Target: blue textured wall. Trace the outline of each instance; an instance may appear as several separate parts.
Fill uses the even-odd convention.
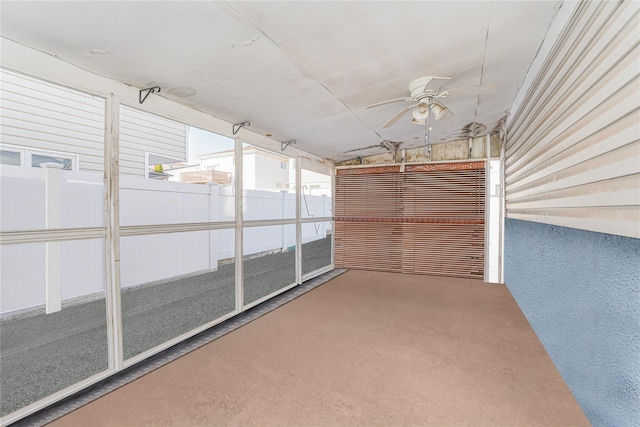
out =
[[[640,239],[630,238],[512,219],[507,219],[505,225],[505,282],[588,418],[596,426],[640,426]]]

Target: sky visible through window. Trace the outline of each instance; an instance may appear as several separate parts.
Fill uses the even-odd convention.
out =
[[[234,139],[227,137],[194,127],[188,127],[188,133],[187,160],[189,165],[199,164],[198,156],[205,154],[215,153],[234,149]]]

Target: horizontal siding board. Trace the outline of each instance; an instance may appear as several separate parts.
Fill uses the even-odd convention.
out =
[[[183,144],[187,133],[177,136],[167,133],[160,133],[154,129],[150,129],[138,126],[134,123],[121,123],[120,125],[121,131],[121,139],[126,140],[149,141],[159,145],[173,146],[178,147]]]
[[[65,104],[70,103],[67,101],[85,103],[89,99],[104,103],[104,98],[82,92],[26,75],[3,69],[0,69],[0,81],[4,92],[5,88],[7,91],[25,95],[38,99],[44,94],[46,100],[48,96],[52,96],[54,100],[66,100]]]
[[[509,179],[515,179],[518,175],[523,174],[540,161],[562,150],[573,141],[583,140],[621,118],[638,110],[638,93],[640,89],[640,73],[633,69],[633,77],[620,89],[615,92],[601,93],[601,99],[592,99],[582,105],[574,104],[572,113],[548,128],[548,132],[539,139],[532,136],[527,136],[538,143],[527,152],[514,160],[513,157],[504,170],[512,172]],[[557,144],[560,140],[563,144]],[[536,161],[532,162],[535,157]]]
[[[553,98],[537,101],[541,105],[534,120],[525,129],[529,134],[529,138],[535,140],[542,140],[542,135],[557,127],[553,124],[558,120],[565,120],[568,113],[577,109],[589,109],[596,108],[601,101],[607,99],[610,94],[617,92],[624,83],[637,75],[637,65],[633,59],[638,54],[633,52],[638,48],[638,40],[630,22],[625,35],[626,40],[607,40],[610,44],[602,46],[605,51],[598,51],[599,55],[593,65],[598,68],[585,75],[582,67],[576,66],[572,67],[571,72],[560,87],[554,87],[548,82],[547,86],[552,94],[563,94]],[[518,157],[518,149],[525,148],[516,144],[508,148],[511,157],[507,160],[507,167],[511,165],[512,160]],[[517,141],[521,136],[518,131],[511,129],[511,137]],[[604,52],[613,49],[605,58]],[[595,50],[586,50],[587,54]],[[627,75],[627,79],[622,74]]]
[[[131,129],[121,126],[120,141],[125,146],[133,148],[145,146],[144,150],[150,148],[156,152],[166,150],[186,152],[186,133],[181,139],[171,139],[167,137],[162,137],[151,135],[147,135],[142,131],[132,131]]]
[[[66,104],[64,99],[50,100],[50,94],[40,93],[40,98],[30,97],[23,94],[15,93],[6,91],[3,86],[0,102],[3,108],[14,108],[20,111],[33,111],[43,116],[58,116],[63,118],[67,118],[66,121],[75,122],[75,118],[83,118],[87,117],[92,120],[103,118],[104,104],[104,99],[97,99],[87,98],[85,102],[78,102],[70,101]]]
[[[531,168],[517,179],[509,179],[509,195],[513,191],[522,191],[535,186],[537,181],[542,184],[546,182],[543,178],[552,179],[557,174],[578,164],[594,159],[625,146],[637,142],[640,137],[640,130],[637,125],[640,121],[640,111],[636,110],[610,125],[563,150],[548,160],[544,162],[537,159],[536,165]]]
[[[554,47],[516,112],[508,119],[505,159],[505,188],[507,217],[640,238],[640,101],[640,71],[637,65],[640,61],[640,44],[637,35],[640,31],[640,2],[625,1],[621,2],[583,2]]]
[[[145,175],[145,156],[146,152],[186,161],[187,129],[186,125],[172,120],[157,116],[128,107],[122,106],[120,110],[120,141],[121,173],[133,175]]]
[[[185,125],[182,123],[128,107],[122,105],[121,112],[121,121],[128,124],[131,123],[135,124],[135,127],[145,128],[150,132],[156,131],[158,135],[167,134],[180,138],[185,132]]]
[[[32,111],[26,112],[7,108],[2,104],[2,114],[0,118],[2,126],[14,124],[20,122],[24,128],[36,129],[40,126],[45,126],[54,129],[73,129],[78,132],[89,134],[96,136],[104,134],[104,126],[96,119],[88,119],[85,117],[76,116],[72,117],[61,114],[46,116],[36,114]]]
[[[47,117],[69,123],[90,123],[94,126],[97,121],[104,119],[104,100],[87,103],[78,103],[74,105],[63,105],[59,103],[51,103],[33,98],[14,96],[6,92],[3,87],[0,97],[0,104],[4,110],[14,110],[18,112],[32,114],[39,117]]]
[[[563,189],[569,189],[591,183],[612,180],[610,189],[616,189],[616,184],[612,181],[619,177],[640,174],[640,162],[635,156],[640,150],[640,140],[575,165],[558,172],[550,173],[538,180],[527,185],[509,189],[507,193],[511,202],[515,203],[522,199]]]
[[[80,159],[80,166],[82,170],[89,171],[102,172],[104,168],[104,164],[102,163],[96,163],[90,160],[84,160],[84,162],[81,156]]]
[[[41,134],[54,141],[68,139],[72,141],[77,141],[77,145],[81,141],[85,144],[102,147],[104,139],[104,132],[86,132],[82,129],[66,128],[50,126],[43,124],[40,125],[4,117],[0,119],[0,133],[12,135],[16,137],[22,137],[28,139],[32,138],[37,139],[43,139],[37,136]]]
[[[510,148],[515,151],[523,140],[522,135],[530,130],[529,124],[536,126],[536,120],[544,123],[542,111],[558,94],[558,89],[564,82],[571,81],[569,77],[575,68],[576,59],[586,51],[590,42],[598,31],[594,31],[594,28],[601,27],[619,7],[612,2],[582,2],[569,25],[572,31],[565,31],[562,35],[540,71],[519,110],[515,112],[511,120],[510,133],[515,141]]]
[[[127,156],[135,157],[137,161],[144,163],[144,152],[150,152],[156,154],[161,154],[166,156],[184,160],[184,156],[182,152],[178,149],[164,150],[158,150],[158,147],[151,145],[130,146],[134,144],[128,144],[120,148],[120,155],[125,158],[129,157]]]
[[[35,148],[37,145],[41,145],[42,149],[67,152],[75,154],[79,153],[79,150],[86,154],[101,156],[103,151],[102,139],[98,141],[87,138],[83,135],[81,136],[72,132],[68,134],[62,133],[50,133],[43,131],[32,130],[11,126],[3,126],[1,133],[3,143],[10,144],[22,145]]]
[[[79,156],[79,166],[81,170],[103,171],[105,99],[46,82],[6,70],[0,68],[0,142],[9,145],[21,146],[33,150],[49,151],[67,153]]]
[[[590,207],[595,206],[603,207],[610,206],[631,206],[640,205],[640,191],[637,191],[640,174],[635,174],[597,182],[592,182],[580,186],[563,189],[513,201],[510,209]]]
[[[14,85],[10,83],[6,83],[0,75],[0,82],[2,85],[2,96],[1,98],[3,102],[12,102],[53,111],[61,110],[68,113],[73,114],[78,111],[82,111],[90,116],[98,116],[104,107],[105,99],[63,88],[62,89],[52,90],[52,85],[35,85],[31,87],[23,85]],[[8,71],[2,70],[1,75],[7,75]],[[60,96],[67,91],[69,96]],[[29,84],[33,80],[28,80],[24,82]]]

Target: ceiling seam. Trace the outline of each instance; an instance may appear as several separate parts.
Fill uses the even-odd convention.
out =
[[[224,1],[228,6],[239,15],[245,19],[257,30],[274,45],[306,76],[314,81],[350,112],[355,119],[375,134],[379,138],[384,141],[384,139],[380,134],[370,127],[364,122],[341,100],[326,86],[322,83],[297,62],[297,61],[268,34],[262,28],[259,24],[249,17],[244,14],[233,6],[229,1]]]
[[[486,58],[489,36],[491,25],[492,18],[493,14],[493,3],[491,3],[490,10],[489,20],[487,25],[487,29],[485,37],[485,44],[481,69],[480,77],[479,86],[482,86],[484,74],[484,69],[486,62]],[[474,118],[473,127],[471,131],[471,136],[476,137],[477,135],[475,134],[477,126],[477,116],[480,99],[480,95],[476,95],[476,104],[474,114]]]

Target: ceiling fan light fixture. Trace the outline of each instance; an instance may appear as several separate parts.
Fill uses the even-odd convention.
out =
[[[417,107],[412,110],[413,120],[411,121],[418,122],[422,122],[424,125],[424,122],[427,118],[429,114],[429,108],[428,104],[421,103],[416,106]]]
[[[442,118],[446,113],[448,109],[440,104],[434,103],[431,107],[431,109],[434,114],[436,120],[438,120]]]

